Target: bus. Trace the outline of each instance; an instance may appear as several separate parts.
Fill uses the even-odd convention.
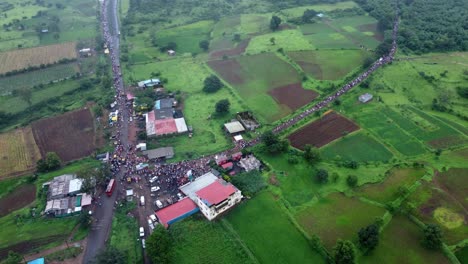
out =
[[[106,193],[108,197],[109,195],[109,198],[112,194],[115,187],[115,180],[113,179],[111,179],[106,189]]]

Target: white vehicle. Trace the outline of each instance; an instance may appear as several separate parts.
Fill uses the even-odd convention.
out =
[[[152,215],[149,215],[149,218],[154,222],[158,221],[157,220],[156,216],[154,214],[150,214]]]
[[[153,186],[155,187],[151,187],[151,192],[155,192],[160,190],[160,187],[158,186]]]
[[[140,198],[140,205],[143,206],[145,205],[145,198],[146,197],[142,196]]]
[[[177,193],[177,195],[179,199],[179,200],[183,198],[183,195],[181,193]]]
[[[162,208],[163,206],[162,202],[160,200],[156,200],[155,204],[156,204],[158,208]]]
[[[139,233],[140,237],[144,237],[144,228],[142,227],[139,228]]]
[[[156,175],[155,177],[154,177],[149,180],[151,184],[152,183],[155,182],[158,178]]]
[[[145,239],[140,240],[142,241],[142,248],[145,249],[146,247]]]

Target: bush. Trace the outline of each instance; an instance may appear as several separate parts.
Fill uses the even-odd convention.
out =
[[[434,249],[438,249],[441,247],[442,243],[442,234],[441,230],[439,226],[435,224],[429,224],[425,227],[424,232],[424,237],[423,244],[426,248],[434,250]]]
[[[207,93],[213,93],[219,90],[223,87],[223,83],[221,81],[217,76],[213,75],[211,75],[204,80],[204,84],[203,91]]]
[[[320,183],[327,183],[328,181],[328,171],[327,171],[324,169],[319,169],[316,174],[316,180]]]
[[[353,175],[348,175],[347,180],[346,179],[348,186],[353,187],[357,186],[358,180],[357,176]]]
[[[237,187],[242,191],[244,195],[251,196],[252,196],[261,190],[266,187],[266,183],[265,183],[261,174],[259,171],[254,170],[249,172],[242,173],[231,178],[233,184]]]

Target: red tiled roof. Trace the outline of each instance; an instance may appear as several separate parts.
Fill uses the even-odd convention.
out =
[[[133,94],[129,92],[128,91],[126,97],[127,95],[127,100],[131,100],[135,98]]]
[[[228,162],[228,163],[223,164],[220,166],[224,169],[230,168],[234,165],[233,164],[232,162]]]
[[[209,185],[202,189],[196,192],[196,195],[202,200],[209,206],[217,204],[228,198],[231,195],[237,191],[237,188],[231,184],[226,182],[222,179],[218,179],[218,180]]]
[[[162,224],[166,227],[173,221],[180,217],[184,216],[185,215],[198,208],[194,202],[190,199],[187,197],[171,205],[160,210],[155,213],[159,220],[161,224]]]
[[[159,135],[169,134],[176,133],[178,132],[176,124],[174,119],[172,118],[168,118],[170,119],[166,119],[156,120],[154,121],[155,125],[156,134]]]

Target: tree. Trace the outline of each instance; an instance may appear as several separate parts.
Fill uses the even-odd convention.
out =
[[[459,96],[461,96],[463,98],[468,98],[468,87],[457,87],[456,90]]]
[[[36,168],[37,172],[47,172],[48,170],[48,166],[45,160],[43,159],[39,159],[36,163]]]
[[[89,168],[83,168],[76,173],[77,177],[78,178],[82,180],[82,183],[80,191],[84,193],[93,194],[96,186],[96,180],[95,178],[93,169]]]
[[[368,250],[372,250],[378,245],[379,237],[379,229],[377,225],[376,224],[372,224],[364,228],[361,228],[358,233],[359,241],[360,246]]]
[[[199,47],[205,51],[205,52],[208,51],[209,47],[209,41],[207,40],[203,40],[199,42]]]
[[[58,155],[54,152],[48,152],[46,155],[46,162],[49,170],[54,170],[60,168],[61,164],[61,161]]]
[[[78,221],[83,228],[88,228],[91,224],[92,220],[90,214],[86,211],[82,211],[82,212],[79,217]]]
[[[18,96],[30,106],[32,103],[32,90],[27,88],[20,88],[22,89],[18,89],[17,92]]]
[[[304,23],[308,23],[312,22],[312,20],[317,14],[318,13],[314,10],[308,9],[304,11],[302,17],[302,22]]]
[[[177,44],[174,42],[169,42],[166,46],[166,50],[175,50],[177,48]]]
[[[10,251],[9,250],[7,259],[3,262],[1,263],[8,264],[16,264],[23,263],[23,259],[21,255],[13,251]]]
[[[312,145],[307,144],[304,148],[304,153],[303,155],[306,161],[311,164],[315,164],[315,163],[320,161],[321,160],[321,156],[319,151],[317,148],[310,146]]]
[[[237,42],[241,41],[241,35],[238,33],[237,33],[233,35],[233,41]]]
[[[225,99],[218,101],[215,106],[215,110],[217,114],[224,114],[229,112],[230,104],[230,103],[228,99]]]
[[[211,75],[204,80],[204,84],[203,91],[207,93],[213,93],[217,91],[223,87],[223,83],[221,81],[217,76],[213,75]]]
[[[434,250],[440,248],[442,244],[442,234],[441,230],[439,226],[435,224],[429,224],[425,227],[424,232],[424,237],[423,244],[426,248]]]
[[[275,45],[275,38],[273,37],[270,38],[270,43],[273,45]]]
[[[287,150],[289,144],[287,140],[282,140],[275,134],[271,131],[268,131],[263,134],[261,138],[264,144],[267,151],[272,154],[279,153],[283,152]]]
[[[124,253],[120,251],[116,248],[111,246],[107,246],[97,254],[93,262],[97,264],[122,264],[126,263],[126,257]]]
[[[363,68],[367,68],[371,66],[374,62],[373,58],[369,57],[366,57],[363,63]]]
[[[356,251],[354,244],[350,241],[346,240],[344,241],[340,239],[339,239],[333,249],[333,254],[335,263],[338,264],[353,264],[355,263]]]
[[[157,225],[153,233],[149,237],[146,242],[147,252],[149,256],[153,263],[166,264],[171,262],[171,249],[173,242],[172,238],[169,233],[168,230],[161,225]]]
[[[357,186],[358,180],[357,176],[355,175],[348,175],[347,179],[346,179],[348,186],[353,187]]]
[[[276,31],[279,27],[279,25],[280,25],[282,21],[280,17],[276,16],[272,16],[271,20],[270,21],[270,28],[272,31]]]
[[[316,178],[319,183],[327,183],[328,181],[328,171],[327,171],[324,169],[319,169],[316,173]]]

